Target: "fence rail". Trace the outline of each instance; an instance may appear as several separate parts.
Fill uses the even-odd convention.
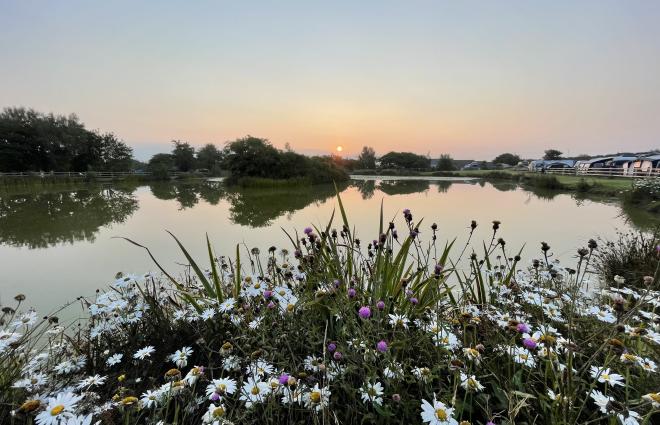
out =
[[[610,168],[604,167],[602,168],[576,169],[574,168],[550,168],[543,170],[545,171],[539,170],[536,172],[544,172],[548,174],[564,175],[583,176],[606,177],[637,178],[655,178],[660,177],[660,169],[651,169],[646,171],[625,169],[621,168]]]
[[[87,179],[87,178],[106,179],[122,179],[128,177],[148,177],[153,174],[149,172],[10,172],[6,173],[0,173],[0,177],[25,177],[38,178],[61,177]],[[191,173],[174,172],[170,172],[169,176],[174,177],[178,177]]]

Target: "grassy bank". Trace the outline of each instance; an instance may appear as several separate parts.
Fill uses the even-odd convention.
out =
[[[53,313],[43,317],[24,308],[25,297],[18,295],[14,304],[3,306],[0,345],[0,416],[12,423],[42,423],[163,424],[299,424],[428,423],[436,425],[513,424],[563,425],[607,423],[650,424],[659,420],[660,400],[657,385],[660,339],[652,307],[659,297],[657,271],[639,291],[618,284],[603,291],[586,291],[586,283],[598,243],[586,240],[573,265],[563,266],[552,260],[552,248],[544,242],[537,253],[508,252],[499,222],[493,222],[491,240],[471,245],[471,230],[463,247],[437,240],[437,226],[415,220],[408,209],[391,224],[376,216],[380,229],[374,240],[353,227],[338,197],[338,220],[290,234],[289,248],[245,249],[239,244],[231,255],[217,255],[207,237],[208,258],[199,264],[175,238],[187,265],[181,274],[172,274],[152,257],[161,273],[141,276],[119,275],[109,289],[81,302],[87,319],[76,326],[60,323]],[[453,267],[465,262],[467,274]]]

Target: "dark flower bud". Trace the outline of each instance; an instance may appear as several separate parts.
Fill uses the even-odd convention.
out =
[[[474,219],[473,221],[472,219],[471,224],[470,226],[473,231],[477,226],[477,223]]]
[[[547,252],[550,248],[550,246],[545,242],[541,242],[541,249],[543,252]]]
[[[497,220],[495,220],[491,223],[493,223],[493,227],[492,225],[493,230],[498,230],[500,226],[501,222]]]
[[[438,227],[436,223],[434,223],[431,225],[431,229],[434,231],[436,231]]]
[[[593,239],[589,239],[588,243],[588,247],[593,250],[596,249],[597,249],[597,242]]]

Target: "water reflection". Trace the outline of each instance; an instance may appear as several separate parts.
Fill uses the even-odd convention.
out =
[[[82,240],[93,241],[100,228],[111,223],[123,222],[138,209],[138,201],[133,195],[133,189],[108,188],[66,191],[51,191],[14,194],[0,194],[0,242],[7,245],[31,248],[43,248],[62,243],[71,243]]]
[[[18,193],[5,191],[0,193],[0,244],[17,247],[40,248],[79,241],[93,241],[100,228],[125,221],[138,210],[140,202],[146,199],[144,193],[136,194],[137,187],[100,187],[63,190],[35,190]],[[335,186],[323,185],[300,187],[254,188],[237,188],[225,187],[222,182],[198,182],[176,183],[161,182],[149,185],[148,190],[154,198],[173,202],[179,211],[192,209],[201,203],[217,207],[218,218],[225,217],[230,223],[253,228],[261,228],[269,226],[280,217],[292,214],[314,204],[318,205],[335,196]],[[354,188],[353,192],[365,202],[376,196],[407,195],[422,193],[446,193],[455,185],[483,186],[486,192],[490,187],[499,192],[511,192],[521,189],[518,185],[508,182],[487,183],[483,181],[460,182],[437,180],[352,180],[338,187],[343,193],[349,187]],[[649,229],[658,224],[657,218],[633,208],[623,207],[622,213],[634,227]],[[524,190],[529,196],[525,205],[534,199],[553,200],[560,192],[532,188]],[[583,199],[575,196],[575,202],[579,206]],[[598,198],[596,202],[609,202]]]
[[[302,209],[313,203],[319,203],[335,196],[335,189],[333,185],[316,185],[303,187],[287,188],[272,188],[267,190],[255,188],[233,189],[228,189],[226,195],[230,205],[230,219],[233,223],[253,227],[262,227],[269,226],[272,221],[285,214],[294,212]],[[339,187],[340,192],[348,186],[344,184]]]

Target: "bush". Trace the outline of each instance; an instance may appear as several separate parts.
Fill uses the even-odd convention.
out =
[[[655,276],[658,260],[658,247],[660,240],[657,231],[653,233],[634,232],[620,233],[615,241],[601,241],[596,260],[595,267],[602,280],[608,284],[613,284],[615,276],[620,276],[624,278],[627,285],[639,288],[646,288],[644,281],[644,276]]]

